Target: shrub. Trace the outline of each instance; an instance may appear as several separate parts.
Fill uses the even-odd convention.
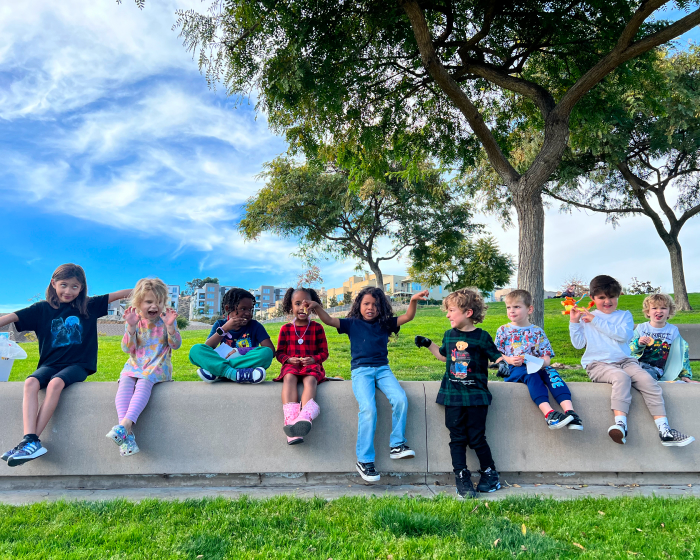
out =
[[[181,315],[177,315],[177,326],[179,330],[184,330],[189,324],[189,320],[185,317]]]

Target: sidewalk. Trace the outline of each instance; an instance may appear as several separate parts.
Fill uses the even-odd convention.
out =
[[[71,500],[101,501],[122,498],[132,501],[140,501],[146,499],[179,500],[221,497],[235,499],[245,496],[255,499],[265,499],[281,495],[288,495],[304,498],[318,497],[329,500],[347,496],[379,497],[386,496],[399,496],[432,498],[440,494],[455,496],[454,486],[416,484],[418,485],[326,485],[292,487],[288,486],[240,487],[222,487],[156,488],[134,488],[102,490],[40,490],[0,491],[0,503],[12,505],[25,505],[44,501]],[[525,484],[516,486],[505,487],[492,494],[480,494],[480,500],[491,501],[514,496],[532,496],[549,497],[560,500],[574,499],[586,497],[601,498],[614,498],[626,496],[700,497],[700,485],[671,486],[645,485],[607,486]]]

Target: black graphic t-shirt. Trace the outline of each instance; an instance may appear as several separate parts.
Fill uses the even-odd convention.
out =
[[[81,317],[77,309],[68,303],[61,303],[58,309],[54,309],[47,301],[42,301],[16,312],[18,320],[15,324],[18,331],[34,331],[38,338],[40,358],[37,368],[42,366],[61,367],[72,365],[81,365],[91,374],[96,371],[98,347],[97,318],[108,315],[109,294],[88,298],[88,317]]]

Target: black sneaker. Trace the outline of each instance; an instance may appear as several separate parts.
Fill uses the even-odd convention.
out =
[[[7,451],[0,457],[3,461],[7,462],[10,456],[17,452],[21,449],[25,442],[24,438],[19,444],[12,449],[8,451]]]
[[[621,422],[617,422],[608,429],[608,434],[615,443],[622,444],[626,444],[627,427]]]
[[[456,487],[456,493],[458,497],[462,499],[469,498],[476,498],[477,496],[471,477],[471,472],[467,469],[463,469],[460,473],[455,473]]]
[[[553,430],[560,429],[571,423],[574,419],[573,416],[562,413],[554,410],[549,413],[545,420],[549,428]]]
[[[662,445],[667,446],[675,446],[680,447],[685,446],[695,441],[694,437],[683,434],[674,429],[669,428],[659,433]]]
[[[582,420],[577,413],[573,411],[566,412],[566,414],[574,418],[568,425],[568,429],[573,430],[582,430],[584,429]]]
[[[390,458],[393,459],[411,458],[415,457],[415,450],[410,449],[407,445],[403,444],[396,447],[392,447],[390,450]]]
[[[359,473],[364,480],[370,482],[375,482],[380,480],[380,474],[376,471],[375,466],[373,462],[363,463],[358,461],[356,464],[356,468]]]
[[[479,492],[488,492],[486,493],[494,492],[501,488],[498,472],[492,468],[488,468],[484,471],[480,471],[481,475],[480,480],[477,486],[476,490]]]

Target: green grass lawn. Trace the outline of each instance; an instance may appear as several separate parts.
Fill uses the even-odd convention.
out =
[[[416,348],[413,342],[414,335],[420,334],[429,337],[440,344],[444,332],[449,328],[449,324],[441,310],[435,307],[420,308],[415,319],[401,328],[401,333],[389,343],[389,358],[391,367],[399,380],[441,380],[445,366],[433,358],[427,350]],[[545,300],[545,329],[556,354],[555,361],[569,365],[578,365],[583,352],[572,348],[568,333],[568,316],[563,316],[560,300]],[[120,349],[120,337],[99,337],[98,373],[88,378],[89,381],[116,381],[127,357]],[[347,336],[338,334],[334,329],[326,327],[330,357],[324,365],[327,375],[350,378],[350,348]],[[184,331],[183,336],[183,345],[181,349],[173,353],[174,379],[182,381],[198,380],[194,367],[189,363],[188,354],[191,345],[205,341],[209,331]],[[29,359],[15,361],[10,380],[21,381],[34,371],[38,360],[38,343],[24,343]],[[504,303],[491,303],[482,327],[494,336],[498,327],[507,322]],[[621,296],[619,308],[632,311],[636,323],[645,321],[642,311],[643,296]],[[671,322],[678,323],[700,323],[700,311],[677,313]],[[589,381],[582,369],[561,371],[567,381]],[[272,323],[265,326],[275,345],[282,323]],[[268,373],[268,379],[276,378],[281,368],[276,360]],[[700,310],[700,294],[690,294],[691,306]],[[495,375],[490,375],[491,380],[496,381]]]
[[[0,558],[103,559],[177,558],[209,560],[231,558],[387,559],[540,558],[697,558],[700,553],[700,501],[690,498],[666,499],[645,497],[559,501],[536,498],[509,498],[496,502],[460,501],[448,497],[426,498],[343,498],[332,501],[280,497],[267,500],[229,500],[221,498],[172,502],[149,500],[134,504],[126,501],[41,503],[22,507],[0,506]]]

